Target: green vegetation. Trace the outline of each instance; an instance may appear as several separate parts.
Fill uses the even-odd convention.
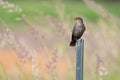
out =
[[[29,1],[30,2],[26,1],[15,1],[11,0],[11,3],[13,3],[20,7],[21,9],[22,7],[23,12],[21,13],[9,13],[8,10],[2,7],[0,7],[0,18],[1,18],[8,22],[9,23],[17,23],[16,18],[17,17],[21,16],[22,14],[22,13],[26,15],[29,19],[34,18],[38,18],[39,15],[43,14],[45,16],[50,15],[56,17],[57,19],[59,15],[57,14],[56,10],[56,6],[60,4],[62,3],[60,3],[58,3],[54,1]],[[64,9],[65,11],[65,15],[74,16],[74,15],[78,15],[86,17],[88,20],[93,21],[97,21],[99,17],[97,13],[96,15],[96,12],[95,12],[82,2],[78,1],[79,2],[75,1],[76,2],[72,1],[64,1],[62,2],[63,6],[65,7],[62,7],[66,9]],[[108,11],[120,17],[120,10],[118,9],[120,4],[120,3],[109,3],[111,2],[107,3],[107,2],[105,3],[101,3]]]
[[[115,51],[116,53],[115,55],[120,52],[116,49],[120,46],[115,46],[119,44],[119,40],[118,33],[116,27],[119,27],[115,24],[113,24],[108,20],[110,19],[105,20],[92,9],[82,2],[77,0],[75,1],[70,0],[70,1],[65,0],[61,0],[61,2],[56,2],[56,0],[7,0],[9,1],[17,6],[23,10],[20,12],[9,12],[10,8],[6,8],[0,5],[0,20],[3,20],[9,27],[11,26],[16,28],[14,29],[20,28],[24,29],[22,33],[22,30],[19,35],[15,34],[18,41],[20,35],[20,38],[22,40],[22,35],[25,40],[27,47],[29,43],[31,41],[32,41],[30,45],[34,45],[34,41],[36,45],[39,39],[41,50],[44,50],[40,52],[45,52],[46,48],[48,49],[45,54],[49,54],[52,50],[49,51],[49,47],[51,49],[55,48],[54,49],[58,48],[57,50],[59,58],[58,61],[61,60],[68,59],[66,63],[69,64],[69,68],[71,68],[70,64],[71,65],[74,66],[72,60],[74,60],[73,54],[70,54],[74,52],[75,51],[71,48],[67,48],[69,47],[66,39],[65,39],[67,34],[67,38],[69,38],[71,25],[72,19],[77,16],[81,16],[85,18],[86,20],[87,30],[84,38],[86,39],[86,45],[85,43],[86,52],[85,56],[88,59],[84,61],[88,63],[86,64],[85,65],[85,73],[84,78],[86,80],[91,79],[95,78],[94,75],[96,75],[93,69],[95,70],[95,55],[98,54],[102,55],[104,59],[104,62],[108,62],[118,64],[114,66],[116,67],[120,66],[120,57],[117,57],[116,62],[113,62],[114,56],[110,57],[110,61],[109,61],[108,56],[109,52],[113,56]],[[116,16],[120,17],[120,11],[119,6],[120,8],[120,3],[112,2],[97,2],[101,5],[109,12],[113,15]],[[113,68],[110,66],[113,64],[109,64],[108,70],[111,70],[111,72],[108,71],[108,72],[107,76],[103,77],[103,80],[119,80],[120,76],[119,75],[120,72],[117,67],[117,69],[115,69],[119,71],[112,71]],[[34,75],[27,75],[20,64],[16,63],[15,66],[20,74],[20,76],[19,74],[21,80],[34,80]],[[16,80],[14,76],[8,74],[1,62],[0,63],[0,80]],[[73,71],[72,73],[73,68],[70,73],[65,76],[66,80],[74,80],[74,75]],[[25,28],[26,24],[25,23],[19,20],[24,14],[26,20],[30,25],[28,24]],[[63,20],[63,21],[60,19],[62,14],[63,17],[64,15],[64,19],[68,18],[69,20],[67,21]],[[54,19],[53,21],[48,19],[46,16],[51,16],[52,18],[50,19]],[[34,26],[36,30],[37,28],[39,32],[37,35],[37,31],[34,30]],[[112,27],[113,25],[112,29],[108,26],[108,22]],[[60,65],[60,63],[59,62],[60,67],[63,66],[65,67],[65,64]],[[2,27],[2,22],[0,22],[0,27]],[[67,31],[62,33],[63,29],[65,31]],[[30,37],[34,38],[35,37],[36,42],[35,40]],[[43,62],[47,62],[47,60],[43,61]],[[92,60],[94,62],[94,66],[92,62]],[[43,63],[42,63],[42,68],[43,66],[44,68]],[[92,70],[94,72],[89,72]],[[97,78],[95,79],[99,78],[99,74]],[[113,50],[111,49],[113,46]],[[43,56],[43,58],[47,58],[45,57]],[[44,77],[42,78],[45,80]],[[38,36],[39,33],[39,38]],[[64,57],[62,56],[65,55]],[[67,58],[70,57],[72,58]],[[86,76],[87,73],[87,78]],[[24,44],[24,40],[23,41]]]
[[[99,2],[107,11],[115,15],[116,16],[120,17],[120,11],[119,6],[120,8],[120,2]]]

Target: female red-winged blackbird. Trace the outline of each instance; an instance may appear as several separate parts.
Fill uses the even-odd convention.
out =
[[[80,39],[83,34],[85,30],[85,27],[83,23],[83,19],[81,17],[77,17],[75,18],[76,22],[74,25],[74,27],[72,31],[72,41],[70,42],[70,46],[75,46],[78,39]]]

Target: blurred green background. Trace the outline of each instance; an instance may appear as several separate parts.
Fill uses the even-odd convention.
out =
[[[119,42],[120,36],[120,8],[119,10],[120,5],[120,1],[116,0],[59,0],[0,0],[0,80],[75,80],[75,52],[75,48],[68,46],[71,39],[71,33],[74,23],[75,23],[74,18],[79,16],[83,18],[85,26],[86,26],[86,30],[82,38],[83,38],[85,42],[84,53],[84,80],[120,80],[120,68],[119,70],[120,64],[120,40]]]

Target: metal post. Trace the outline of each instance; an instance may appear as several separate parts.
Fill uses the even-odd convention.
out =
[[[76,80],[83,80],[83,69],[84,55],[84,40],[82,39],[77,41],[76,54]]]

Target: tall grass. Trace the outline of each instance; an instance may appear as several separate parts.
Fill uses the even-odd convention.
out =
[[[8,80],[8,74],[5,68],[4,69],[4,65],[0,62],[0,79],[3,80]]]
[[[108,12],[102,7],[94,2],[93,3],[88,1],[89,0],[85,0],[85,3],[77,2],[79,3],[73,2],[66,2],[62,1],[59,3],[46,1],[27,2],[24,3],[20,1],[19,2],[15,1],[10,2],[14,2],[20,6],[21,6],[20,11],[19,9],[17,14],[16,11],[16,7],[10,8],[10,10],[9,11],[8,4],[12,7],[14,4],[7,2],[8,3],[5,2],[2,6],[0,11],[2,16],[0,25],[3,32],[2,43],[2,48],[6,48],[6,44],[10,49],[14,50],[15,54],[22,64],[28,64],[25,62],[29,61],[31,65],[30,64],[31,67],[32,75],[28,76],[21,65],[16,62],[17,63],[15,63],[19,73],[17,78],[8,74],[1,62],[0,69],[0,79],[5,80],[10,80],[8,79],[15,80],[15,79],[22,80],[38,80],[40,79],[45,80],[43,79],[57,80],[61,79],[62,80],[71,80],[75,78],[75,56],[75,52],[74,48],[70,48],[68,44],[69,44],[70,38],[70,28],[72,28],[72,24],[74,24],[73,19],[77,15],[82,16],[84,19],[85,25],[87,30],[82,38],[84,38],[85,42],[85,59],[84,66],[85,64],[84,73],[85,80],[98,80],[96,79],[108,80],[112,79],[113,80],[119,80],[119,76],[115,73],[116,71],[119,75],[119,60],[117,56],[119,56],[119,40],[117,26],[119,20],[111,14]],[[11,20],[13,18],[19,20],[20,24],[22,24],[22,26],[16,25],[11,25],[17,27],[19,27],[18,26],[23,28],[23,30],[19,32],[14,32],[13,30],[7,22],[11,21],[11,24],[16,22],[15,21]],[[41,43],[37,43],[41,48],[39,52],[38,53],[34,46],[33,48],[29,43],[29,42],[34,44],[34,43],[38,41]],[[22,33],[27,30],[23,36],[21,41],[20,39],[20,35],[16,35]],[[28,36],[24,36],[27,34],[33,37],[28,38]],[[39,21],[36,22],[34,22],[35,19]],[[110,23],[112,22],[116,22],[114,24]],[[40,24],[38,27],[37,22]],[[54,6],[53,3],[57,3]],[[98,13],[101,11],[103,13]],[[41,13],[43,13],[41,18]],[[96,22],[93,20],[95,18]],[[50,32],[45,32],[47,31],[52,31]],[[34,6],[30,6],[30,4],[32,5]],[[111,28],[108,26],[112,26]],[[28,40],[25,42],[24,40]],[[79,10],[75,10],[78,9],[79,7]]]

